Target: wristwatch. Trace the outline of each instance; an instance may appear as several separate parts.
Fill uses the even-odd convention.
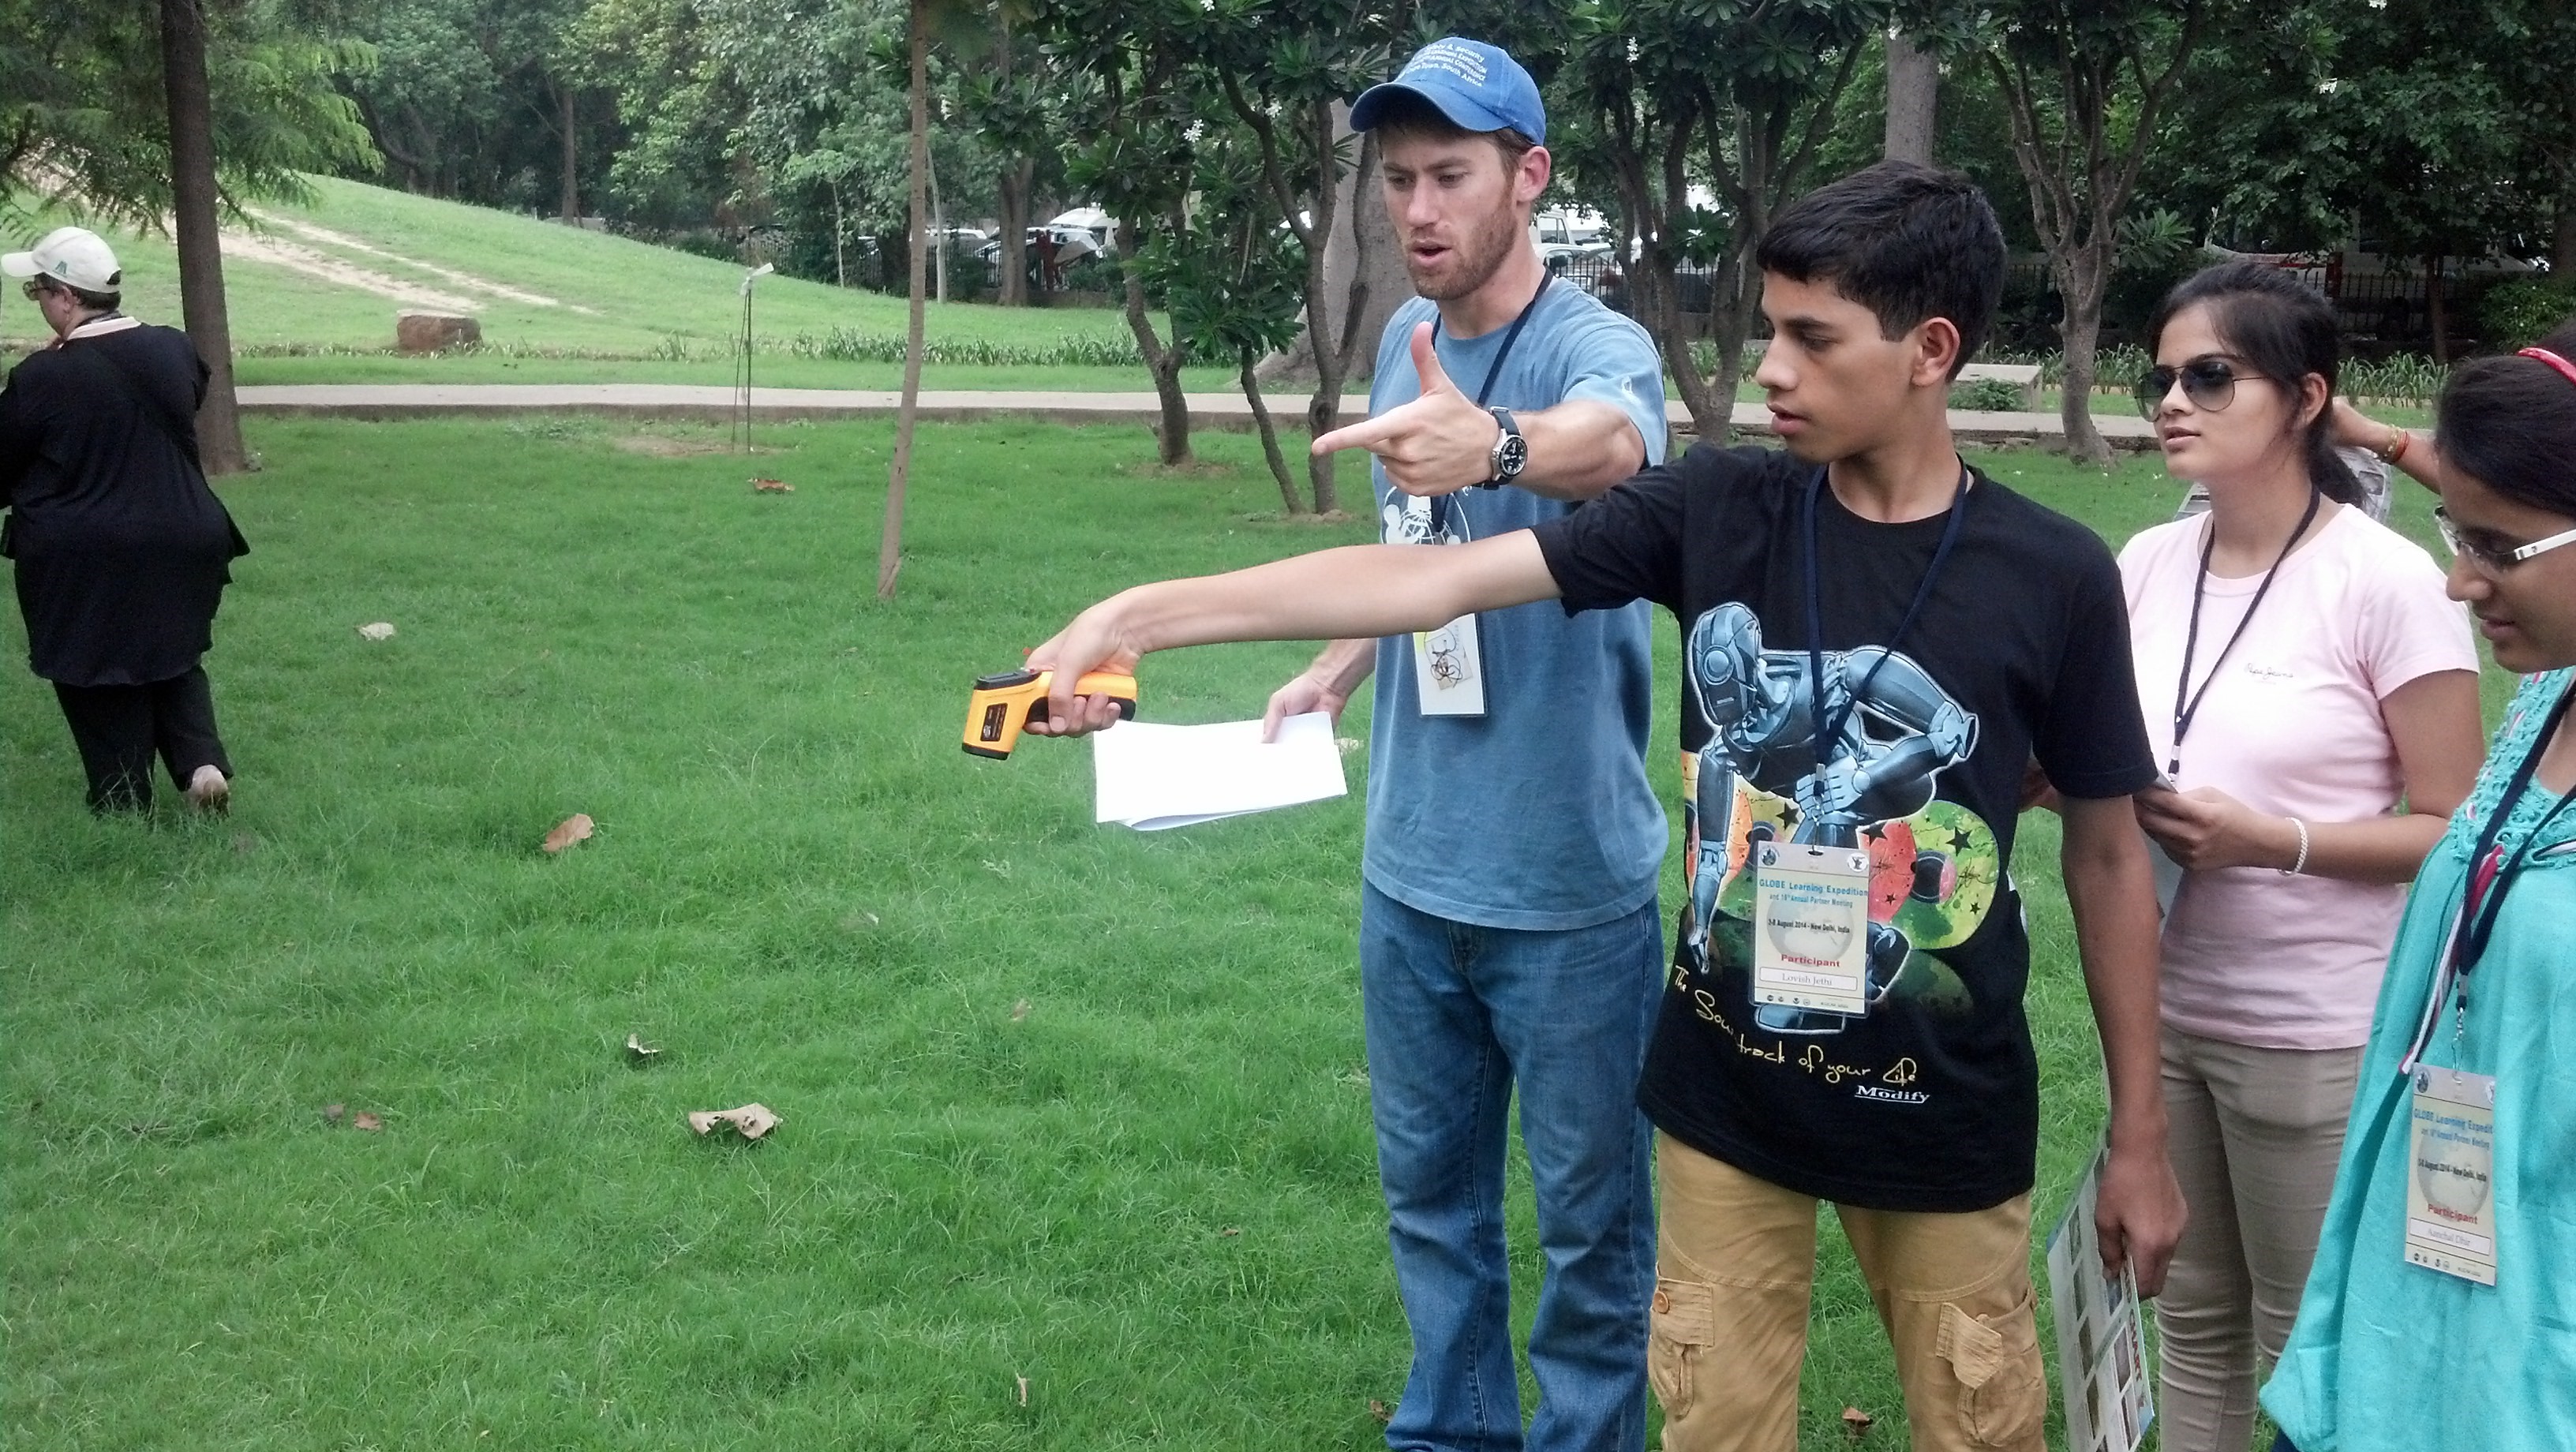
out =
[[[1489,411],[1500,426],[1500,433],[1489,454],[1490,475],[1478,487],[1495,488],[1515,478],[1526,466],[1528,455],[1527,441],[1520,432],[1510,409],[1492,406]]]

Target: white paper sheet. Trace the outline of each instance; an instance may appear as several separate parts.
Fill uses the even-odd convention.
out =
[[[2125,1266],[2116,1282],[2102,1275],[2094,1217],[2107,1150],[2098,1148],[2092,1164],[2047,1244],[2046,1259],[2059,1348],[2060,1385],[2069,1452],[2136,1452],[2156,1416],[2144,1350],[2143,1315],[2132,1268]]]
[[[1151,832],[1344,795],[1347,789],[1331,716],[1320,712],[1286,718],[1276,742],[1262,743],[1259,720],[1190,726],[1124,721],[1094,736],[1096,820]]]

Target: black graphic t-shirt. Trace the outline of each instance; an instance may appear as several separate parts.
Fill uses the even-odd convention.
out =
[[[1949,514],[1894,525],[1862,520],[1822,489],[1816,505],[1825,711],[1814,712],[1802,505],[1816,468],[1774,451],[1699,447],[1535,532],[1569,613],[1649,599],[1671,610],[1684,629],[1682,723],[1688,893],[1677,933],[1674,966],[1638,1096],[1651,1121],[1682,1142],[1783,1187],[1844,1203],[1896,1211],[1965,1212],[1997,1205],[2033,1186],[2038,1118],[2036,1062],[2023,1005],[2030,953],[2008,869],[2025,766],[2034,755],[2068,797],[2126,796],[2156,778],[2134,686],[2120,577],[2110,551],[2087,529],[1974,474],[1955,543],[1916,621],[1893,641],[1939,546]],[[1755,854],[1772,839],[1865,849],[1870,874],[1863,1016],[1753,1002]],[[1818,750],[1818,717],[1835,738]]]

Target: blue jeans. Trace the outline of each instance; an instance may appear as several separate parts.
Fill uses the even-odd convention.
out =
[[[1372,1102],[1398,1288],[1412,1332],[1414,1357],[1406,1387],[1385,1436],[1401,1452],[1515,1452],[1523,1446],[1502,1213],[1508,1112],[1516,1082],[1545,1265],[1528,1352],[1540,1402],[1527,1440],[1545,1452],[1640,1452],[1644,1443],[1647,1306],[1655,1281],[1649,1126],[1635,1106],[1635,1090],[1664,978],[1658,913],[1653,903],[1613,922],[1559,933],[1486,928],[1424,914],[1364,885],[1360,945]]]

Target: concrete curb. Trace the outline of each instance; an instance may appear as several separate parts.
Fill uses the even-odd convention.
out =
[[[244,386],[237,391],[242,411],[269,416],[320,416],[377,420],[435,417],[493,417],[535,412],[576,413],[621,418],[726,421],[734,416],[735,394],[719,386],[651,384],[304,384]],[[959,422],[1015,417],[1066,424],[1152,425],[1160,419],[1158,398],[1149,392],[963,391],[923,391],[917,415],[926,421]],[[755,420],[844,420],[893,417],[900,404],[895,391],[758,388],[752,392],[751,411]],[[2056,414],[1952,410],[1949,423],[1960,442],[1982,446],[2063,446],[2063,425]],[[1243,431],[1255,427],[1250,405],[1240,393],[1187,394],[1193,426]],[[2142,419],[2107,411],[2096,415],[2094,424],[2115,449],[2153,449],[2153,433]],[[1768,436],[1769,413],[1759,404],[1737,404],[1732,421],[1741,433]],[[1303,421],[1303,400],[1288,396],[1272,403],[1273,418],[1285,427]],[[1666,414],[1676,433],[1692,433],[1690,415],[1679,402],[1670,402]],[[1352,422],[1366,416],[1366,396],[1348,395],[1343,416]]]

